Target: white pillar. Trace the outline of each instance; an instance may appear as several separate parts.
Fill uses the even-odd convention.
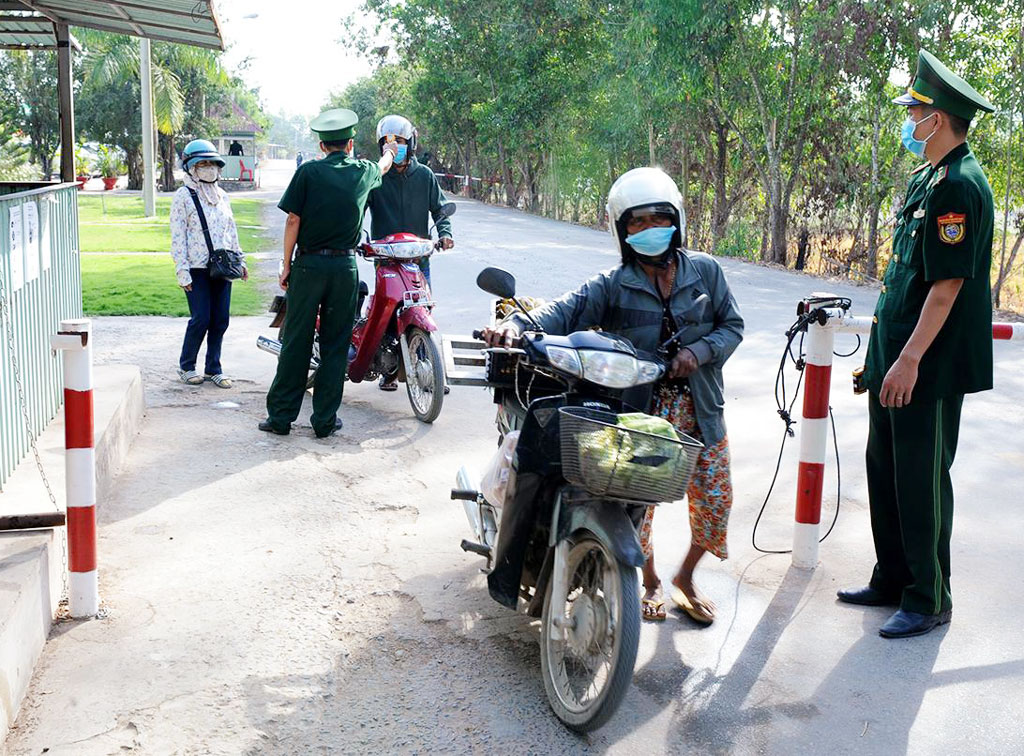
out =
[[[149,38],[140,38],[141,111],[142,115],[141,131],[144,173],[142,191],[145,217],[152,217],[156,216],[155,201],[155,167],[154,124],[151,60],[151,44]]]

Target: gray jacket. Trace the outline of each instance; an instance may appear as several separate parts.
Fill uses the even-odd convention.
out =
[[[677,254],[677,273],[669,305],[678,328],[684,328],[679,341],[693,352],[700,367],[689,379],[700,430],[706,445],[717,444],[725,435],[722,367],[743,338],[743,320],[720,265],[711,255],[686,250]],[[560,335],[595,327],[627,338],[637,350],[653,353],[661,343],[662,301],[654,286],[637,263],[619,266],[594,276],[577,289],[532,311],[532,315],[548,333]],[[628,390],[622,398],[630,405],[651,410],[654,387],[647,385]],[[512,318],[521,330],[532,328],[523,316],[516,315]]]

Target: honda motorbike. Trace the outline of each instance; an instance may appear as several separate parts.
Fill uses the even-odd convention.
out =
[[[432,423],[441,413],[446,384],[444,363],[436,335],[439,331],[432,314],[435,305],[426,279],[418,263],[421,259],[429,257],[439,248],[440,242],[407,233],[399,233],[359,244],[357,251],[363,258],[375,262],[375,288],[371,296],[365,283],[360,281],[357,311],[348,358],[347,379],[355,383],[375,380],[382,376],[397,376],[398,382],[404,382],[414,415],[422,422]],[[283,329],[287,304],[286,296],[277,296],[270,309],[276,316],[269,327]],[[279,339],[258,336],[257,348],[280,356],[283,333],[279,331]],[[307,387],[311,387],[320,363],[318,332],[314,338]],[[456,203],[447,203],[441,207],[441,217],[451,216],[456,210]]]
[[[483,348],[485,373],[482,383],[492,388],[499,411],[499,434],[504,436],[491,467],[481,479],[465,466],[458,471],[451,499],[462,500],[474,540],[462,540],[461,549],[485,557],[490,596],[503,605],[541,619],[541,667],[547,698],[554,713],[568,728],[582,732],[600,728],[618,708],[632,677],[638,647],[641,613],[637,571],[644,561],[638,533],[646,505],[683,499],[701,444],[669,429],[672,438],[625,427],[619,414],[626,409],[621,395],[629,389],[656,381],[666,373],[664,356],[639,354],[626,339],[593,330],[562,336],[548,335],[534,323],[510,348]],[[515,277],[500,269],[486,268],[476,280],[481,289],[497,297],[515,300]],[[641,420],[660,420],[635,414]]]

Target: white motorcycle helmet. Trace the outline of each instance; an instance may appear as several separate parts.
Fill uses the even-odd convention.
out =
[[[609,228],[624,262],[628,262],[634,255],[654,263],[660,262],[675,250],[681,248],[685,230],[685,212],[682,205],[682,197],[676,184],[664,171],[653,167],[642,167],[628,171],[616,180],[610,190],[606,207],[609,220]],[[626,223],[633,215],[658,214],[672,217],[677,230],[672,239],[668,251],[655,257],[646,256],[636,250],[625,241],[627,234]]]
[[[378,123],[376,129],[376,136],[379,147],[383,148],[384,143],[388,136],[401,137],[407,140],[409,158],[415,153],[418,143],[418,132],[409,120],[399,115],[394,114],[383,117]]]

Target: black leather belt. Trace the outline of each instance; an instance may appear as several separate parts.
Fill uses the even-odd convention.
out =
[[[350,249],[334,249],[330,248],[316,249],[299,248],[298,253],[300,255],[340,256],[350,256],[354,254],[354,250]]]

